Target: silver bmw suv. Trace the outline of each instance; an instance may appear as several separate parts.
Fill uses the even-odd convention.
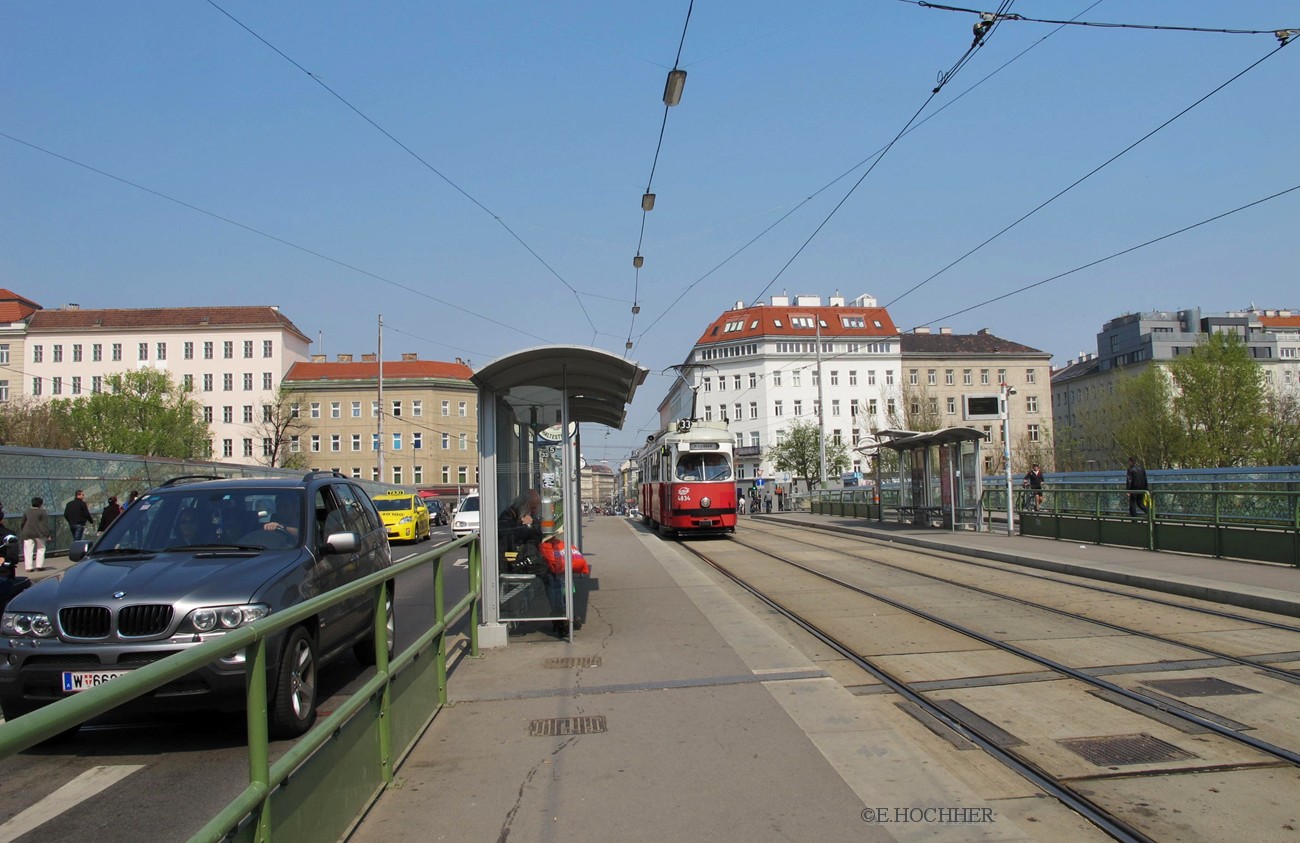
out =
[[[146,493],[93,542],[75,542],[68,553],[75,566],[24,591],[6,607],[0,622],[0,705],[6,721],[96,685],[392,565],[386,530],[363,489],[335,472],[315,471],[298,478],[214,480],[182,477]],[[350,649],[365,664],[374,663],[373,600],[365,595],[336,605],[270,640],[268,647],[270,728],[274,737],[293,737],[306,731],[314,723],[318,667]],[[241,650],[132,703],[167,708],[239,708],[245,699],[245,657]],[[393,640],[393,591],[387,594],[389,647]]]

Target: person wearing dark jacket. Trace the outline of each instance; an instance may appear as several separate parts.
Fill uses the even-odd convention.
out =
[[[19,535],[23,542],[23,553],[25,568],[27,572],[44,570],[46,543],[52,536],[47,512],[43,508],[43,497],[32,497],[31,506],[23,515]]]
[[[73,499],[69,501],[65,507],[64,516],[68,523],[73,541],[77,541],[82,539],[87,524],[93,523],[93,519],[86,502],[83,490],[77,489]]]
[[[121,514],[122,508],[119,504],[116,496],[110,496],[108,502],[103,511],[98,525],[98,529],[101,533],[106,530],[111,523]]]
[[[1136,461],[1136,457],[1130,457],[1126,477],[1126,487],[1129,491],[1129,504],[1130,516],[1136,517],[1140,510],[1142,515],[1147,515],[1146,499],[1148,487],[1148,483],[1144,467]]]

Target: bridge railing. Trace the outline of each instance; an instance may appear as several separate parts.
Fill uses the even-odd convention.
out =
[[[1043,504],[1036,511],[1033,491],[1021,489],[1013,491],[1021,534],[1207,555],[1300,565],[1300,491],[1284,491],[1236,486],[1224,489],[1177,486],[1158,487],[1147,491],[1135,517],[1129,514],[1134,492],[1114,488],[1051,486],[1043,489]],[[1006,489],[987,489],[982,498],[986,514],[1006,513]]]
[[[393,770],[447,699],[448,657],[446,639],[448,628],[468,613],[471,655],[478,655],[477,629],[481,582],[478,536],[474,534],[433,549],[208,642],[140,668],[111,681],[0,725],[0,759],[9,757],[238,650],[246,653],[249,782],[244,791],[191,839],[195,841],[311,841],[343,838],[365,809],[393,779]],[[273,764],[270,760],[268,729],[267,639],[316,615],[330,605],[370,593],[376,606],[374,632],[376,673],[333,712],[320,720]],[[420,569],[429,569],[434,583],[434,622],[417,640],[389,661],[385,589],[397,576]],[[452,607],[445,607],[445,555],[464,546],[469,549],[469,594]]]

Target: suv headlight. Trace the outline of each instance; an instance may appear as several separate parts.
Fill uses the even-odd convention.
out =
[[[263,604],[248,604],[198,608],[190,613],[180,627],[181,632],[192,631],[202,633],[206,632],[231,630],[267,616],[270,612],[269,607]]]
[[[5,612],[0,620],[0,630],[4,635],[19,636],[31,636],[43,638],[51,637],[54,633],[54,627],[48,615],[37,612]]]

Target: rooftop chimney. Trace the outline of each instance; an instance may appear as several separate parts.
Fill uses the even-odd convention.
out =
[[[986,336],[990,334],[989,329],[987,328],[982,328],[977,331],[977,335],[982,335]]]
[[[353,362],[353,354],[343,354],[341,353],[337,355],[337,362],[342,363],[349,363]]]
[[[785,295],[778,296],[774,295],[771,299],[771,305],[775,307],[788,307],[790,303],[789,297]]]
[[[310,357],[310,361],[313,363],[324,363],[327,359],[327,355],[323,354],[312,354]]]
[[[401,361],[418,361],[418,353],[401,353]]]
[[[940,327],[940,334],[945,335],[950,335],[954,332],[951,327]]]
[[[377,354],[373,353],[367,353],[361,355],[361,362],[372,363],[378,362]]]
[[[737,300],[733,309],[739,310],[744,308],[744,304],[743,300]]]
[[[923,334],[927,335],[931,333],[930,327],[926,326],[918,326],[913,329],[913,334]]]

